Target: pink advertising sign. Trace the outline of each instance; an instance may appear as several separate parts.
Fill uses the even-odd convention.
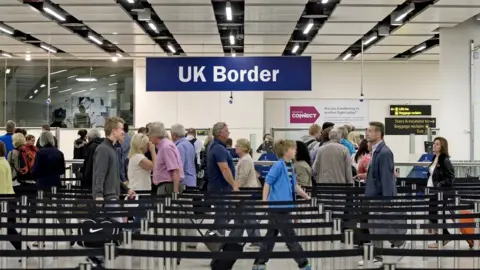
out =
[[[312,124],[316,122],[319,118],[320,114],[314,106],[290,106],[290,123],[293,124]]]

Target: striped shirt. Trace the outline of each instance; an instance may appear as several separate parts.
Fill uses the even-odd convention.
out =
[[[293,186],[293,175],[295,172],[294,173],[293,162],[291,161],[289,162],[285,162],[287,169],[288,176],[290,180],[290,184],[292,188],[292,197],[294,201],[296,197],[295,186]]]

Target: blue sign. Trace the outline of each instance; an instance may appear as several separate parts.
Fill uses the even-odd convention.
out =
[[[184,57],[146,58],[146,85],[147,91],[311,91],[311,57],[303,57],[286,56],[282,57]]]

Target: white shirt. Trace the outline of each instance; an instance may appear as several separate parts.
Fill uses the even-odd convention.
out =
[[[197,137],[197,139],[194,144],[195,152],[197,156],[197,162],[200,166],[201,163],[200,158],[201,158],[200,154],[203,147],[203,142],[201,142]],[[185,138],[189,141],[190,141],[195,138],[193,135],[189,135]]]
[[[151,170],[146,170],[141,167],[140,164],[141,161],[146,158],[144,154],[136,154],[129,158],[128,171],[128,175],[129,185],[128,183],[129,188],[136,191],[141,190],[151,190]]]
[[[435,169],[436,167],[436,162],[435,162],[429,167],[429,171],[430,175],[428,179],[427,186],[428,187],[434,187],[433,181],[432,177]]]

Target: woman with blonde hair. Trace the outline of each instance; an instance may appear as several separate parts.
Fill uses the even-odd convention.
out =
[[[128,169],[128,178],[129,180],[128,187],[136,191],[143,190],[151,190],[151,172],[154,166],[156,158],[156,150],[155,146],[151,143],[147,135],[140,133],[136,133],[132,138],[130,144],[129,160]],[[145,155],[146,151],[150,151],[152,159],[153,160],[149,160]]]

